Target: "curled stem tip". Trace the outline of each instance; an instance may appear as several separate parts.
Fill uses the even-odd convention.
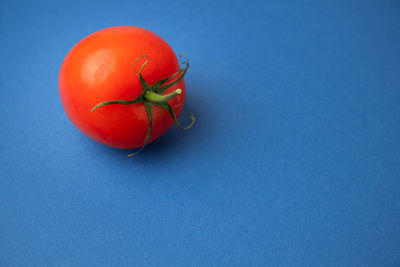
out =
[[[190,115],[191,121],[191,122],[188,126],[184,128],[186,130],[190,128],[194,125],[196,119],[195,118],[193,115],[193,114]]]
[[[175,116],[174,121],[177,127],[178,127],[183,130],[187,130],[193,126],[195,122],[195,116],[194,118],[193,114],[190,115],[191,122],[188,126],[184,127],[178,122]]]
[[[143,55],[138,58],[136,60],[134,64],[134,70],[137,76],[139,76],[140,75],[143,68],[148,64],[149,60],[149,56],[147,55]],[[138,62],[141,58],[142,58],[145,57],[146,59],[146,61],[144,62],[139,70],[139,72],[136,72],[136,66]]]
[[[190,115],[191,122],[188,126],[184,127],[180,125],[177,121],[176,119],[175,122],[175,123],[180,129],[187,130],[193,126],[195,122],[195,116],[194,118],[193,114]]]

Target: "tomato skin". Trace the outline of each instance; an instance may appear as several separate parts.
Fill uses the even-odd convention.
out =
[[[134,66],[135,62],[141,55],[149,55],[149,61],[141,73],[145,79],[150,85],[160,80],[171,76],[180,68],[176,55],[168,44],[156,34],[142,28],[130,26],[117,26],[98,31],[88,36],[76,44],[65,57],[59,75],[59,90],[62,103],[67,116],[76,127],[87,136],[101,143],[112,147],[124,149],[138,148],[144,145],[145,138],[148,130],[149,120],[143,103],[128,105],[115,104],[101,107],[90,113],[93,107],[101,102],[113,100],[133,100],[142,93],[142,87],[136,73],[144,62],[139,60],[135,71]],[[150,142],[162,135],[174,123],[170,114],[166,111],[153,105],[153,121]],[[167,102],[172,106],[177,118],[182,111],[186,96],[184,79],[167,89],[164,94],[170,93],[178,88],[182,89],[182,93]]]

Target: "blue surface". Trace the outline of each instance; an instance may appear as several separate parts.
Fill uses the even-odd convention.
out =
[[[400,2],[395,0],[325,1],[189,1],[36,1],[0,0],[0,85],[1,91],[0,120],[0,266],[400,266]],[[174,127],[134,158],[125,158],[127,152],[103,146],[85,137],[67,119],[58,96],[58,73],[64,56],[75,43],[92,32],[114,25],[135,25],[149,29],[164,38],[176,52],[186,52],[191,64],[186,80],[188,96],[181,122],[192,112],[198,117],[195,127],[185,133]]]

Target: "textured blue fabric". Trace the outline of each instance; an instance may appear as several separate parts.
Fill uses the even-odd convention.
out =
[[[0,0],[0,86],[1,94],[0,117],[0,266],[400,266],[400,2],[396,0],[274,1],[174,1],[99,0],[43,1]],[[149,29],[164,38],[177,53],[186,52],[191,64],[186,78],[187,100],[181,122],[188,122],[188,115],[193,112],[198,120],[191,130],[184,132],[174,127],[134,158],[124,158],[127,152],[106,147],[87,138],[76,129],[65,115],[58,95],[58,74],[63,58],[76,42],[94,31],[115,25],[135,25]]]

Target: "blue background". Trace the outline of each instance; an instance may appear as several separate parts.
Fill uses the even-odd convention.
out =
[[[0,82],[1,94],[0,117],[0,266],[309,266],[400,266],[400,2],[395,0],[277,1],[38,1],[0,0]],[[108,148],[87,138],[72,125],[64,113],[58,94],[58,72],[64,57],[74,44],[92,32],[115,25],[135,25],[149,29],[164,38],[177,53],[186,52],[191,64],[186,79],[188,98],[181,121],[188,122],[187,116],[193,112],[198,120],[191,130],[184,132],[174,127],[134,158],[126,159],[127,151]]]

